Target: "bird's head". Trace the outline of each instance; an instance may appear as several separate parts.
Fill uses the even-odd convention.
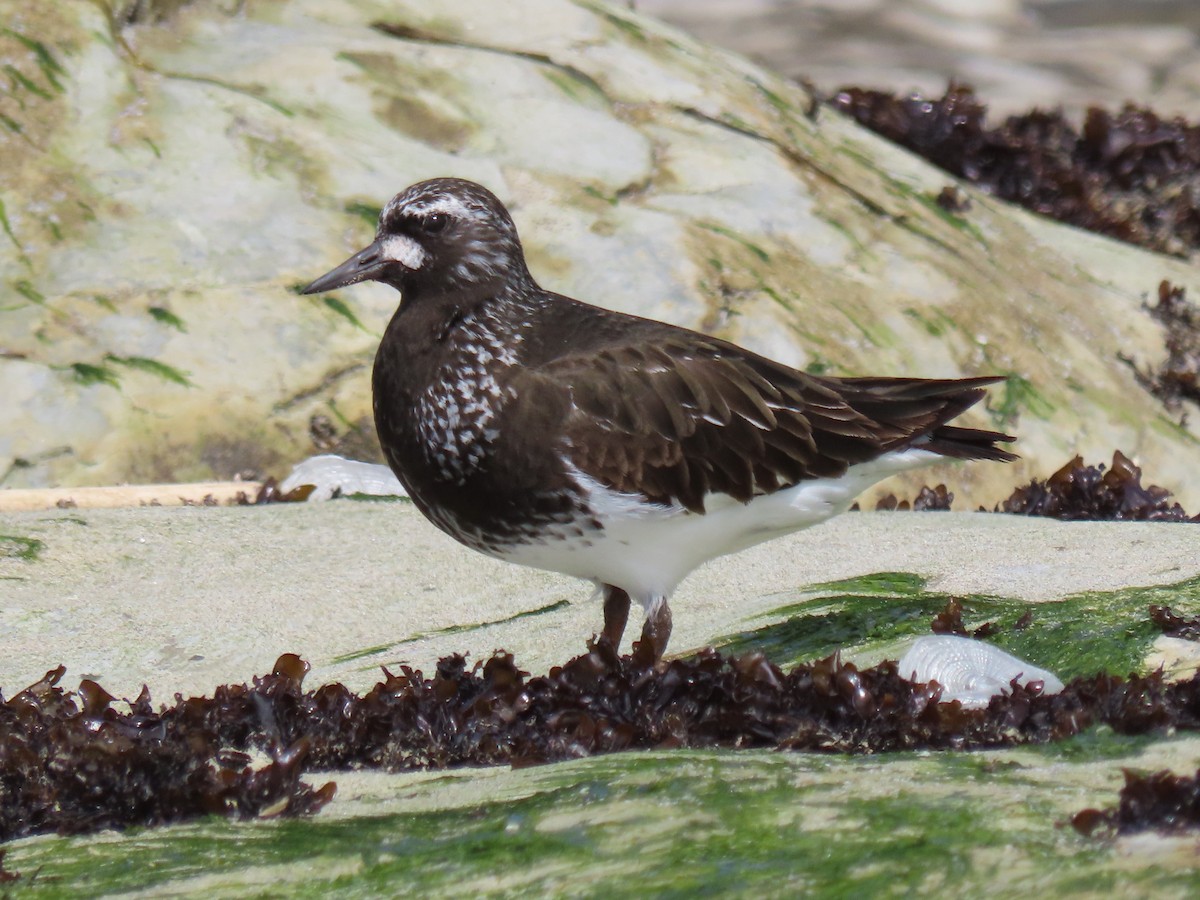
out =
[[[487,189],[473,182],[454,178],[439,178],[418,183],[397,194],[382,210],[374,242],[301,290],[305,294],[321,293],[368,280],[388,284],[405,293],[422,287],[443,292],[468,291],[493,291],[504,282],[529,277],[515,225],[503,204]]]

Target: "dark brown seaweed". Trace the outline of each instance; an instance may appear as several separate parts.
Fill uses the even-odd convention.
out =
[[[1194,776],[1178,776],[1166,770],[1144,775],[1124,769],[1125,783],[1120,792],[1118,806],[1104,810],[1086,809],[1076,814],[1071,820],[1072,827],[1086,836],[1127,835],[1149,830],[1167,833],[1178,833],[1200,827],[1200,771]]]
[[[1035,479],[1025,486],[1018,488],[996,508],[996,512],[1070,520],[1118,520],[1200,522],[1200,516],[1189,517],[1179,504],[1169,502],[1170,491],[1155,485],[1144,486],[1141,482],[1141,469],[1119,451],[1115,451],[1111,467],[1086,465],[1078,455],[1043,482]]]
[[[930,162],[996,196],[1046,216],[1152,250],[1187,257],[1200,246],[1200,127],[1179,118],[1163,118],[1149,109],[1128,104],[1115,114],[1095,106],[1088,109],[1081,129],[1058,111],[1033,110],[990,127],[986,121],[987,108],[968,86],[951,83],[941,98],[905,96],[854,87],[841,88],[829,100],[830,105],[872,130],[926,158]],[[945,210],[963,214],[953,197],[943,192],[938,202]]]
[[[1200,678],[1170,684],[1160,674],[1077,678],[1059,695],[1043,696],[1038,685],[1018,687],[980,711],[942,702],[940,686],[910,684],[891,661],[863,670],[835,655],[785,672],[758,653],[729,658],[714,650],[655,664],[641,647],[623,658],[603,641],[544,676],[530,677],[503,651],[470,667],[461,655],[444,658],[431,677],[403,665],[361,696],[336,683],[304,691],[305,664],[292,654],[281,657],[271,675],[217,688],[212,697],[175,698],[175,704],[155,709],[146,691],[119,712],[111,695],[89,680],[72,693],[61,688],[62,667],[0,705],[0,840],[42,832],[71,833],[172,822],[210,814],[238,817],[312,814],[333,797],[333,783],[314,789],[300,779],[305,772],[366,767],[391,771],[473,765],[527,765],[637,748],[764,748],[843,753],[996,747],[1060,740],[1100,722],[1126,734],[1200,728]],[[256,769],[252,753],[265,754],[270,761]]]

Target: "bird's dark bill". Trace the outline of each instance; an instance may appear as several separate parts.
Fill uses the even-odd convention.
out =
[[[405,235],[391,234],[379,237],[370,245],[302,289],[301,294],[311,294],[324,292],[370,280],[379,281],[397,286],[403,277],[420,269],[428,262],[429,257],[426,250],[413,238]]]
[[[388,267],[396,265],[396,261],[386,251],[382,241],[376,241],[335,268],[316,279],[301,290],[301,294],[312,294],[324,292],[344,287],[368,280],[378,280]]]

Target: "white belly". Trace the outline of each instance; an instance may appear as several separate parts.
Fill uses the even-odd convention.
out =
[[[670,594],[685,576],[706,561],[822,522],[848,509],[858,494],[880,480],[898,472],[928,463],[940,457],[929,451],[911,449],[892,453],[850,469],[843,478],[811,480],[743,504],[723,495],[706,496],[706,514],[695,514],[677,506],[652,506],[636,495],[613,492],[577,470],[573,472],[603,530],[587,532],[583,538],[567,536],[507,548],[499,557],[512,562],[571,575],[622,588],[647,608]]]

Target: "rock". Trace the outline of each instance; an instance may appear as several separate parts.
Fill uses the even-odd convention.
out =
[[[1162,331],[1141,306],[1163,278],[1200,294],[1194,268],[1035,218],[965,189],[973,204],[963,216],[944,212],[932,200],[951,179],[836,115],[807,116],[811,98],[793,83],[614,4],[553,0],[508,4],[289,0],[269,5],[178,4],[146,0],[106,13],[90,4],[12,5],[0,53],[18,74],[0,125],[1,264],[8,300],[0,309],[0,485],[19,487],[224,478],[267,474],[310,454],[309,423],[317,414],[352,423],[368,417],[371,355],[397,299],[388,289],[369,285],[331,298],[300,298],[294,289],[365,242],[381,202],[413,180],[444,174],[480,179],[511,205],[536,275],[548,287],[613,307],[708,330],[794,365],[836,373],[904,374],[945,377],[994,371],[1013,375],[973,421],[1017,431],[1023,463],[920,473],[909,481],[945,481],[965,505],[994,501],[1020,479],[1048,474],[1076,453],[1103,459],[1119,446],[1188,508],[1200,503],[1198,436],[1141,389],[1118,353],[1152,366],[1164,356]]]
[[[951,79],[970,84],[985,98],[997,122],[1036,106],[1042,109],[1063,108],[1078,121],[1089,104],[1114,108],[1129,100],[1151,103],[1160,113],[1195,118],[1198,110],[1195,74],[1200,57],[1195,38],[1196,12],[1189,0],[1149,0],[1127,3],[1099,3],[1094,0],[980,0],[970,3],[941,0],[808,0],[730,4],[721,0],[637,0],[637,9],[683,27],[701,39],[743,53],[784,74],[809,81],[826,92],[850,85],[939,96]]]

